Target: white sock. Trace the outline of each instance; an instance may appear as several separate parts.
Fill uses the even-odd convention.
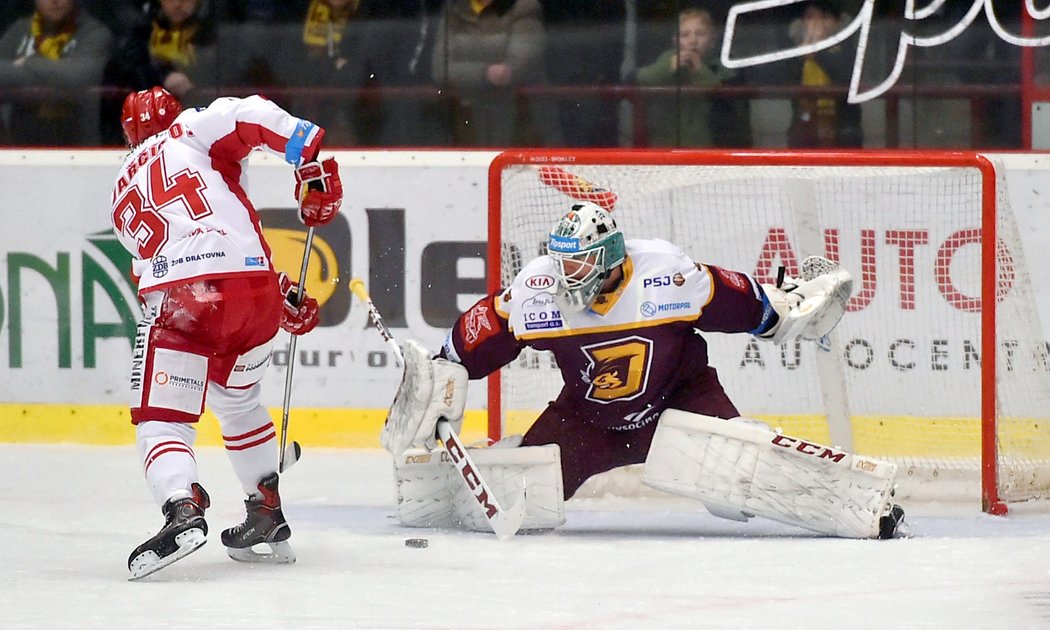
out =
[[[191,484],[198,482],[198,470],[192,446],[197,432],[192,424],[158,421],[147,421],[136,424],[136,440],[147,484],[157,504],[162,506],[170,499],[192,496]]]
[[[278,445],[274,423],[267,410],[259,402],[260,385],[256,384],[248,389],[226,389],[209,383],[208,404],[220,421],[224,443],[229,459],[246,495],[252,496],[258,493],[258,485],[261,480],[277,470]]]

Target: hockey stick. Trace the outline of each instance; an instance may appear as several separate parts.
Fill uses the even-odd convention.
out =
[[[287,366],[282,409],[282,421],[280,443],[280,455],[278,471],[283,473],[298,461],[301,455],[301,446],[294,441],[287,445],[292,380],[295,361],[297,340],[297,334],[290,334]],[[314,227],[310,226],[307,231],[302,262],[300,271],[297,298],[300,302],[305,294],[306,277],[314,234]]]
[[[442,418],[437,423],[437,433],[460,475],[485,515],[498,539],[505,540],[514,536],[520,528],[525,514],[525,489],[523,486],[511,508],[507,511],[501,507],[490,487],[481,476],[478,468],[463,445],[458,435],[447,419]],[[371,321],[379,333],[390,346],[399,365],[404,367],[404,360],[401,348],[396,342],[371,299],[361,279],[353,278],[350,283],[350,289],[367,308]]]

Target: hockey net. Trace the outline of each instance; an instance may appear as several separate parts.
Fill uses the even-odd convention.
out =
[[[727,391],[744,415],[760,418],[791,435],[901,464],[899,495],[938,500],[980,498],[986,512],[1005,513],[1007,503],[1050,496],[1050,347],[1042,331],[1016,223],[1010,211],[1001,176],[990,159],[974,153],[803,152],[700,152],[577,151],[503,153],[490,169],[489,261],[489,289],[506,286],[525,262],[544,253],[548,231],[574,200],[592,201],[611,208],[627,238],[663,238],[677,243],[697,261],[753,273],[762,283],[773,283],[780,265],[793,276],[805,255],[826,255],[854,274],[854,295],[826,350],[809,341],[776,346],[747,335],[707,334],[711,358]],[[489,437],[523,432],[563,385],[551,355],[528,350],[489,381]]]

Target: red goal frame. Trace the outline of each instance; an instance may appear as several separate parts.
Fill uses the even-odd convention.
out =
[[[957,151],[786,151],[651,150],[582,149],[578,150],[514,150],[501,153],[491,161],[488,176],[488,243],[487,288],[490,293],[501,289],[501,175],[504,168],[513,165],[685,165],[714,166],[769,166],[942,167],[973,168],[980,171],[982,180],[981,327],[981,430],[981,482],[983,511],[998,515],[1006,514],[1008,509],[998,490],[998,463],[996,441],[997,378],[996,309],[996,249],[985,244],[997,242],[996,210],[997,190],[995,166],[988,158],[976,152]],[[502,433],[502,420],[500,374],[499,370],[487,378],[488,438],[498,440]]]

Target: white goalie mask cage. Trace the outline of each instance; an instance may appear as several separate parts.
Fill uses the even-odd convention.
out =
[[[569,212],[561,218],[550,232],[548,242],[548,254],[553,262],[558,280],[556,299],[563,310],[580,311],[590,307],[598,295],[602,284],[610,271],[623,263],[626,257],[624,238],[611,215],[595,203],[575,203]]]

